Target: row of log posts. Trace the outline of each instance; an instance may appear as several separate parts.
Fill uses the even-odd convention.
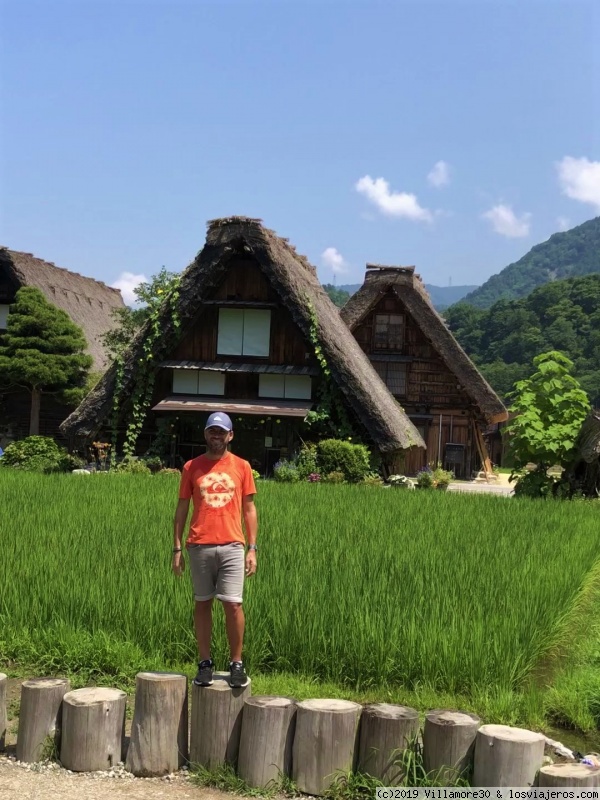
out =
[[[286,697],[251,697],[251,683],[241,689],[231,689],[227,673],[216,673],[212,687],[193,686],[189,757],[190,763],[211,768],[230,763],[251,787],[264,787],[284,776],[292,778],[301,792],[322,796],[339,773],[364,772],[391,786],[403,781],[401,753],[412,747],[420,734],[419,714],[415,709],[389,704],[360,705],[349,701],[315,699],[298,702]],[[600,769],[574,763],[542,766],[545,738],[539,733],[502,725],[482,725],[477,716],[456,710],[438,709],[426,714],[423,735],[424,770],[435,777],[438,785],[451,785],[472,774],[473,787],[538,785],[548,787],[600,785]],[[19,760],[33,762],[48,754],[49,743],[65,767],[74,771],[108,770],[124,757],[125,693],[115,689],[96,688],[71,691],[67,680],[44,678],[23,683],[16,756]],[[188,684],[185,675],[162,673],[139,673],[136,679],[135,710],[125,767],[135,775],[148,777],[169,774],[188,761]],[[0,738],[6,726],[6,676],[0,674]]]

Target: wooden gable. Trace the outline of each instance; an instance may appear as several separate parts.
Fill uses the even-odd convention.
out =
[[[251,260],[238,259],[232,265],[225,279],[217,289],[212,299],[200,308],[192,325],[185,333],[178,345],[174,348],[171,358],[183,361],[213,362],[220,361],[259,361],[275,365],[305,366],[309,363],[311,348],[307,346],[301,333],[288,312],[281,304],[275,292],[268,284],[259,267]],[[219,308],[262,308],[271,310],[270,350],[268,357],[262,358],[243,356],[220,357],[217,351]]]
[[[438,408],[466,408],[472,406],[468,395],[461,389],[456,377],[437,353],[432,343],[408,311],[402,301],[392,290],[388,290],[354,330],[354,334],[363,351],[367,354],[374,365],[392,363],[405,365],[406,377],[404,392],[393,392],[399,399],[403,399],[407,405],[425,405]],[[377,346],[382,343],[377,334],[377,319],[385,319],[386,316],[395,318],[396,323],[401,316],[403,327],[400,346],[392,349]]]

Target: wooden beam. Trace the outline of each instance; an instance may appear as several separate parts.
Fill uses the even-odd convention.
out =
[[[487,481],[493,474],[492,464],[480,429],[475,420],[472,420],[473,427],[475,434],[475,439],[479,455],[481,459],[483,470],[486,476]]]

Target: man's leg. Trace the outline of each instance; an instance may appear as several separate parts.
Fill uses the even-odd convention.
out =
[[[243,608],[241,603],[223,601],[223,605],[226,621],[226,631],[230,649],[230,660],[236,662],[242,662],[242,655],[243,641],[245,626],[245,618]]]
[[[194,623],[200,663],[211,658],[212,615],[212,609],[213,599],[203,601],[195,601],[194,616]]]

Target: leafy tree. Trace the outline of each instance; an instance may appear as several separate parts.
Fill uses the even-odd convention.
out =
[[[566,354],[574,363],[574,373],[594,404],[598,404],[600,396],[600,274],[592,274],[558,281],[537,288],[528,297],[517,300],[500,300],[487,310],[474,308],[463,302],[445,311],[446,321],[450,329],[496,391],[504,398],[512,389],[512,383],[525,377],[530,372],[532,359],[545,351],[556,349]]]
[[[141,283],[133,290],[139,304],[137,308],[126,307],[115,309],[112,314],[117,324],[101,338],[111,361],[123,353],[143,325],[150,316],[153,309],[160,305],[171,289],[175,280],[179,277],[178,273],[170,272],[163,266],[158,274],[154,276],[147,282]]]
[[[0,338],[0,374],[2,383],[7,386],[17,386],[28,390],[31,394],[30,435],[38,434],[39,430],[39,417],[42,393],[57,395],[64,403],[75,404],[81,400],[92,358],[84,352],[87,344],[82,329],[74,323],[66,313],[49,303],[42,292],[34,287],[23,287],[16,293],[16,301],[10,308],[6,331]]]
[[[583,422],[590,410],[590,404],[586,394],[572,375],[573,362],[559,351],[549,351],[534,358],[533,363],[536,369],[530,378],[518,382],[512,395],[513,402],[509,410],[517,414],[507,426],[508,445],[513,457],[516,470],[510,478],[519,477],[517,488],[528,494],[547,494],[556,489],[555,480],[547,475],[548,468],[557,465],[565,468],[573,458],[576,442]],[[526,464],[535,463],[535,470],[527,474],[523,472]]]
[[[350,297],[350,293],[331,284],[325,284],[322,286],[334,304],[339,308],[343,307]]]

